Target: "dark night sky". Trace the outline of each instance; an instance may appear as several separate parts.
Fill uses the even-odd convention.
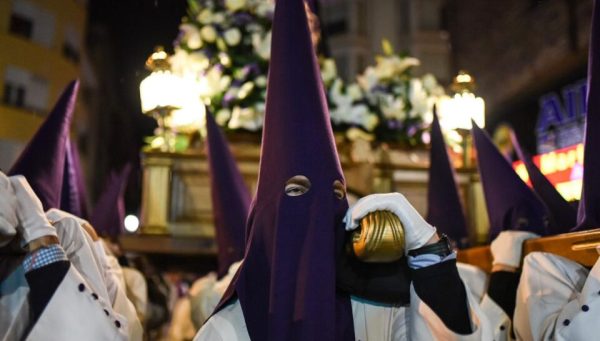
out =
[[[89,4],[89,25],[103,25],[109,30],[114,50],[114,70],[118,76],[118,86],[119,100],[129,110],[139,110],[139,83],[149,72],[143,68],[145,61],[156,45],[164,45],[168,50],[172,48],[172,43],[177,36],[179,23],[186,12],[187,1],[183,0],[91,0]]]
[[[102,192],[105,178],[111,171],[119,169],[126,163],[132,162],[134,167],[130,177],[125,197],[128,212],[135,212],[139,207],[141,188],[141,174],[139,152],[143,144],[144,136],[152,135],[155,124],[153,119],[141,113],[139,95],[139,84],[149,73],[144,66],[146,60],[156,45],[163,45],[168,51],[172,50],[172,44],[178,34],[178,27],[182,18],[186,14],[187,0],[90,0],[88,7],[88,23],[86,44],[100,87],[99,92],[95,94],[101,101],[101,109],[94,114],[98,116],[95,126],[90,127],[101,138],[88,147],[95,149],[96,167],[90,176],[94,180],[90,189],[94,198]]]

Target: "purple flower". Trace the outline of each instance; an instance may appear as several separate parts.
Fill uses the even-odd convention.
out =
[[[402,128],[402,122],[395,120],[387,120],[386,123],[389,129],[392,130],[398,130]]]
[[[413,137],[418,131],[418,129],[417,125],[411,125],[407,130],[407,134],[409,137]]]
[[[223,107],[229,107],[235,99],[236,98],[235,94],[231,92],[227,92],[224,96],[222,102]]]
[[[253,21],[253,17],[249,14],[246,12],[236,12],[233,17],[233,19],[234,25],[239,26],[244,26]]]

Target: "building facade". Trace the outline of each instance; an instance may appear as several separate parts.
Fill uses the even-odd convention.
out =
[[[399,53],[406,53],[421,60],[421,65],[416,71],[422,73],[432,73],[443,82],[447,82],[452,76],[449,39],[445,26],[446,21],[444,17],[446,0],[322,0],[320,4],[320,15],[323,29],[331,55],[335,58],[341,75],[347,80],[362,72],[369,65],[374,64],[374,57],[381,52],[381,43],[383,39],[388,39]]]
[[[0,169],[5,170],[9,169],[13,161],[39,126],[68,82],[80,76],[83,53],[82,49],[86,22],[86,0],[0,0],[0,76]],[[76,116],[82,116],[84,111],[79,104],[76,110]]]

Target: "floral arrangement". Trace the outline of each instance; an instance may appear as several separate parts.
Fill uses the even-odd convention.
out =
[[[189,0],[189,10],[180,27],[180,34],[175,44],[175,52],[170,61],[174,73],[198,82],[199,94],[219,124],[231,130],[259,131],[262,127],[265,105],[267,74],[271,41],[271,23],[274,6],[269,0]],[[437,99],[444,94],[444,90],[430,74],[420,77],[411,77],[411,69],[420,64],[417,59],[396,54],[389,42],[383,41],[383,55],[376,56],[375,65],[369,67],[352,82],[346,83],[338,75],[333,59],[321,59],[321,71],[328,98],[334,130],[343,133],[351,140],[358,138],[396,143],[409,147],[428,143],[426,131],[431,120],[433,106]]]
[[[180,26],[180,34],[175,44],[175,52],[170,61],[175,74],[195,79],[199,85],[199,94],[219,124],[235,130],[240,129],[256,131],[262,127],[265,101],[268,64],[271,44],[271,24],[274,6],[270,1],[258,0],[189,0],[188,14]]]

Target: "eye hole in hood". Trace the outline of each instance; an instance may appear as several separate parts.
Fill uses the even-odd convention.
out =
[[[296,175],[291,178],[286,182],[285,187],[285,194],[292,197],[296,196],[300,196],[306,193],[310,190],[311,184],[310,180],[306,177],[302,175]]]

